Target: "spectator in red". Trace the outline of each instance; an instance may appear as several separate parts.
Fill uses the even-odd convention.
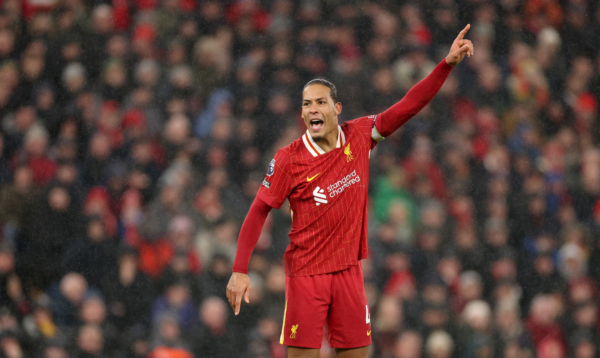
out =
[[[400,164],[406,174],[408,184],[414,191],[417,186],[423,185],[422,181],[428,181],[430,186],[430,191],[423,194],[429,195],[443,201],[446,199],[446,188],[443,173],[440,167],[435,163],[433,150],[431,142],[428,138],[424,136],[416,137],[410,156]]]
[[[548,339],[551,339],[558,342],[563,345],[565,337],[562,329],[557,321],[559,310],[558,303],[551,295],[538,295],[532,302],[530,312],[526,320],[526,328],[529,333],[533,346],[539,349],[543,342]]]
[[[159,346],[150,353],[148,357],[151,358],[191,358],[194,356],[185,350],[180,348],[171,348],[164,346]]]
[[[20,155],[18,153],[15,159],[27,164],[31,168],[33,175],[33,180],[38,186],[43,187],[50,183],[54,176],[57,168],[56,163],[48,157],[47,148],[48,150],[48,140],[49,140],[47,131],[42,126],[33,126],[27,133],[24,140],[25,144],[25,152]]]
[[[226,11],[225,17],[227,22],[232,26],[237,26],[242,21],[250,21],[252,27],[256,32],[261,33],[267,30],[270,24],[269,13],[261,7],[259,1],[255,0],[236,0],[230,4]]]
[[[102,219],[108,238],[113,238],[117,232],[117,221],[116,217],[110,208],[111,199],[107,190],[100,185],[89,190],[83,206],[83,212],[87,217],[97,216]]]

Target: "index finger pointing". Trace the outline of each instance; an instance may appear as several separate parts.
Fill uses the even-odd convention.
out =
[[[470,24],[467,24],[465,28],[461,31],[457,37],[458,40],[462,40],[465,35],[470,28]]]
[[[244,294],[237,295],[236,293],[235,304],[234,311],[236,316],[237,315],[238,315],[240,311],[241,306],[242,296]]]

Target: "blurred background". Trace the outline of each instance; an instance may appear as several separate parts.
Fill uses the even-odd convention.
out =
[[[426,0],[422,1],[294,0],[0,0],[0,358],[126,357],[284,358],[287,350],[279,342],[285,297],[282,257],[291,223],[287,206],[271,212],[250,263],[251,299],[236,318],[226,303],[225,288],[231,273],[239,229],[275,151],[299,137],[305,131],[299,114],[302,87],[309,79],[324,77],[336,83],[343,108],[340,122],[381,112],[397,101],[444,58],[454,38],[468,22],[472,26],[467,36],[475,45],[475,54],[456,67],[432,103],[396,133],[377,145],[371,156],[369,259],[362,261],[373,327],[372,358],[593,358],[599,356],[600,210],[600,162],[598,110],[600,91],[600,2],[588,0]],[[333,357],[333,351],[324,341],[321,357]]]

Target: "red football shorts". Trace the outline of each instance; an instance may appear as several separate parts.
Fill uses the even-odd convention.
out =
[[[280,343],[288,346],[308,348],[320,348],[325,326],[329,345],[334,348],[357,348],[372,344],[371,335],[370,315],[364,287],[362,268],[360,264],[337,272],[310,276],[292,277],[286,276],[286,306],[284,314],[282,331]]]

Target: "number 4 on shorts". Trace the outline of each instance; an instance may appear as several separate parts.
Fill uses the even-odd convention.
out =
[[[370,315],[368,307],[368,305],[366,305],[366,323],[369,324],[370,322]]]

